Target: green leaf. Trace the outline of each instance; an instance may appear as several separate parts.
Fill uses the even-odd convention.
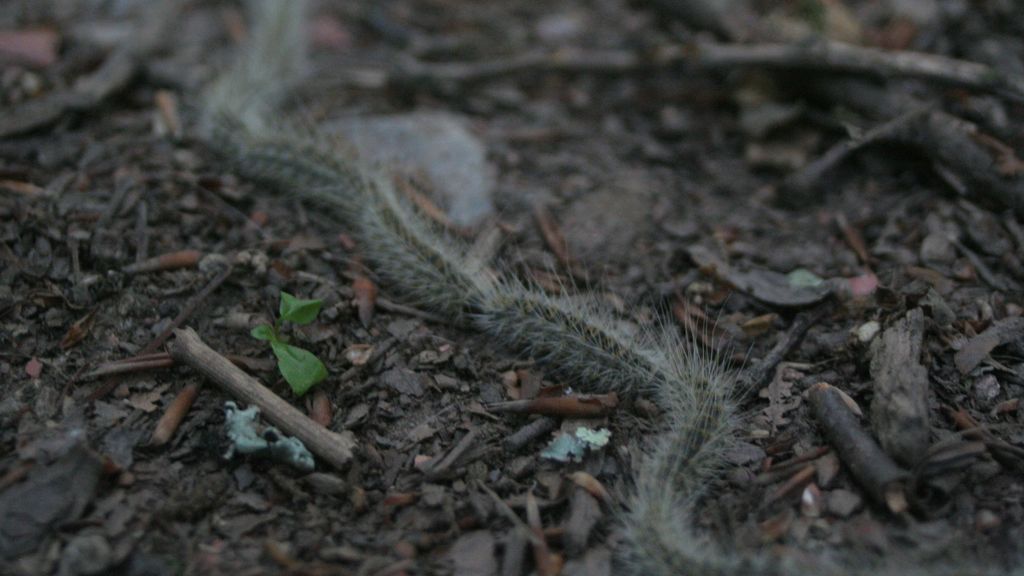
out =
[[[302,396],[314,385],[325,379],[327,375],[326,367],[316,356],[307,350],[277,341],[271,341],[271,345],[278,362],[279,370],[289,384],[296,395]]]
[[[274,329],[269,325],[263,324],[265,325],[259,325],[252,329],[250,333],[252,337],[258,340],[269,341],[273,342],[278,339]]]
[[[787,274],[787,279],[791,287],[798,288],[814,288],[819,286],[824,283],[824,280],[812,272],[804,268],[798,268]]]
[[[307,300],[299,299],[286,292],[281,291],[281,296],[279,313],[281,319],[301,325],[308,324],[314,320],[320,311],[322,304],[322,300]]]

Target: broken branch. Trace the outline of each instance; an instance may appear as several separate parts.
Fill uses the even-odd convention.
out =
[[[356,443],[350,434],[340,434],[329,430],[314,421],[253,378],[234,365],[226,358],[207,346],[192,328],[174,330],[175,339],[167,345],[174,360],[187,364],[227,391],[232,396],[248,404],[255,404],[269,421],[286,434],[296,437],[304,443],[311,452],[337,468],[343,468],[352,457]]]
[[[810,397],[813,413],[828,440],[835,448],[840,458],[849,468],[854,478],[867,492],[871,497],[894,513],[903,513],[908,507],[904,484],[909,475],[889,457],[860,425],[838,391],[826,383],[819,383],[811,388]]]

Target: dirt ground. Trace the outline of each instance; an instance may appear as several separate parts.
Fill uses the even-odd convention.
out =
[[[707,491],[697,529],[729,550],[859,562],[988,561],[1006,569],[1024,564],[1024,168],[1024,12],[1013,0],[741,0],[703,4],[684,0],[510,1],[392,0],[317,4],[312,11],[313,71],[294,99],[307,121],[354,136],[362,119],[401,118],[397,133],[370,121],[368,144],[412,182],[410,195],[440,207],[437,217],[470,242],[494,243],[502,266],[545,287],[572,285],[594,294],[635,326],[659,317],[696,332],[749,387],[728,467]],[[0,574],[535,574],[538,531],[562,574],[614,574],[621,538],[615,519],[639,456],[657,434],[659,407],[650,401],[604,398],[597,414],[530,415],[531,399],[575,394],[534,363],[400,300],[355,262],[358,250],[328,212],[237,178],[195,135],[195,110],[202,88],[240,48],[248,31],[244,11],[236,2],[181,1],[172,13],[145,1],[8,0],[0,8]],[[340,470],[319,460],[314,474],[256,455],[226,458],[225,404],[232,396],[163,353],[177,327],[187,327],[304,413],[355,440],[355,456]],[[276,314],[280,291],[324,301],[318,320],[288,333],[325,363],[329,376],[299,399],[277,371],[270,349],[248,332]],[[910,68],[791,59],[714,59],[714,47],[810,46],[827,43],[909,54]],[[582,427],[610,431],[610,442],[568,462],[552,458],[548,445]],[[814,414],[810,395],[824,381],[863,414],[852,422]],[[920,51],[988,65],[980,76],[946,64],[936,73],[914,72]],[[851,461],[848,442],[862,440],[883,448],[864,462]],[[159,420],[177,410],[181,425],[154,437]],[[175,399],[198,392],[187,412]]]

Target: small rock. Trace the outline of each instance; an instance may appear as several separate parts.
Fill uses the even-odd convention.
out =
[[[112,564],[113,556],[111,547],[105,537],[99,534],[78,535],[69,542],[62,555],[60,561],[59,576],[87,576],[104,572]]]
[[[843,489],[836,489],[828,493],[826,501],[827,510],[834,515],[843,518],[847,518],[859,509],[863,502],[861,496],[853,492]]]
[[[733,466],[740,466],[748,464],[757,463],[763,461],[766,456],[765,450],[753,444],[746,442],[738,442],[728,450],[725,455],[725,459]]]
[[[986,532],[998,528],[1001,524],[1001,518],[996,514],[990,510],[982,509],[977,512],[975,521],[976,527],[979,531]]]
[[[478,530],[462,535],[454,544],[448,552],[453,564],[453,573],[457,576],[485,576],[496,574],[498,566],[495,556],[495,543],[492,534],[486,530]]]
[[[855,330],[856,337],[861,344],[867,344],[877,335],[881,328],[880,323],[876,321],[870,321],[863,324]]]
[[[390,335],[399,340],[403,340],[411,334],[420,324],[419,320],[409,318],[411,319],[403,319],[392,321],[387,325],[386,330]]]
[[[988,373],[975,380],[973,390],[975,399],[982,407],[987,407],[999,396],[1001,388],[998,380],[993,374]]]
[[[826,487],[830,485],[838,474],[840,467],[839,459],[835,453],[829,452],[824,456],[816,460],[814,463],[816,470],[816,479],[819,486]]]
[[[422,491],[421,502],[428,507],[435,508],[439,507],[445,502],[446,494],[445,488],[443,486],[435,484],[423,484]]]
[[[585,31],[585,12],[566,12],[546,15],[540,19],[536,25],[536,34],[544,42],[550,44],[566,43],[572,41]]]
[[[821,491],[816,484],[812,483],[805,487],[801,495],[801,500],[800,505],[803,516],[811,518],[820,518],[823,505],[823,500]]]
[[[656,182],[639,173],[631,173],[606,186],[579,198],[566,210],[562,218],[562,230],[571,257],[591,266],[628,262],[634,255],[633,248],[636,240],[652,227],[650,216],[653,203],[651,191],[657,189]]]
[[[314,491],[321,494],[336,495],[343,495],[346,491],[346,483],[339,477],[328,473],[314,472],[304,477],[304,479]]]
[[[570,498],[570,510],[569,517],[565,524],[565,542],[567,553],[572,557],[578,557],[585,551],[592,531],[594,527],[603,515],[600,505],[596,499],[589,493],[578,486],[573,492]]]
[[[427,376],[423,375],[404,368],[393,368],[383,373],[380,378],[382,383],[389,388],[397,392],[417,397],[422,396],[425,389]]]
[[[923,239],[920,249],[920,256],[923,263],[928,264],[951,264],[956,258],[956,253],[955,248],[945,233],[930,233]]]
[[[743,488],[750,487],[754,481],[754,473],[745,468],[733,468],[726,473],[726,478],[730,484],[739,488]]]

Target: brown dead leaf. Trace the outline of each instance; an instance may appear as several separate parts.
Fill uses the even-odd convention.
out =
[[[28,198],[38,198],[45,195],[45,190],[37,185],[28,182],[12,180],[0,180],[0,189],[6,189],[19,194],[23,195]]]
[[[791,363],[782,362],[778,367],[772,380],[767,387],[758,392],[760,397],[769,399],[769,405],[765,410],[774,427],[781,427],[789,423],[789,419],[784,415],[799,406],[801,402],[799,397],[794,398],[792,393],[793,385],[803,377],[804,373],[796,369]]]
[[[25,364],[25,371],[28,376],[33,379],[39,379],[43,366],[37,357],[33,357]]]
[[[368,328],[372,320],[378,291],[377,287],[370,279],[365,276],[359,275],[353,281],[352,287],[355,295],[355,301],[360,321],[364,328]]]
[[[759,336],[767,332],[778,317],[778,314],[772,313],[768,313],[750,319],[742,323],[740,326],[746,336],[751,337]]]
[[[40,28],[29,30],[0,30],[0,61],[6,61],[29,66],[41,68],[48,66],[56,61],[59,41],[58,33],[51,29]]]
[[[163,393],[169,385],[165,384],[156,387],[152,390],[140,392],[131,395],[126,401],[131,406],[146,413],[152,412],[158,409],[157,403],[161,398]]]
[[[969,134],[975,141],[991,150],[995,156],[996,162],[996,170],[1001,176],[1008,177],[1014,177],[1024,174],[1024,162],[1016,156],[1014,149],[998,139],[985,133],[975,131]]]
[[[418,498],[417,494],[409,492],[396,492],[388,494],[383,500],[382,503],[384,506],[399,507],[407,506],[414,503]]]
[[[1020,404],[1020,398],[1015,398],[998,403],[993,410],[993,414],[997,415],[1002,414],[1009,414],[1017,411]]]
[[[96,311],[95,308],[73,324],[65,334],[60,343],[61,350],[66,350],[80,343],[88,334],[92,326]]]
[[[314,392],[310,404],[310,417],[316,422],[325,427],[329,426],[332,420],[331,405],[330,401],[326,393],[322,388],[318,387]]]
[[[611,496],[601,482],[587,472],[582,471],[578,471],[569,475],[569,478],[576,484],[588,492],[600,501],[607,505],[611,506],[613,502]]]
[[[366,364],[372,356],[374,351],[374,346],[367,344],[355,344],[348,347],[344,352],[345,358],[354,366],[362,366]]]
[[[538,204],[534,206],[533,215],[545,241],[558,260],[568,267],[571,267],[572,263],[569,256],[568,245],[561,230],[550,211],[544,205]]]
[[[166,90],[158,90],[155,95],[154,98],[159,114],[160,121],[173,138],[178,139],[182,133],[182,127],[179,113],[178,101],[174,93]]]

